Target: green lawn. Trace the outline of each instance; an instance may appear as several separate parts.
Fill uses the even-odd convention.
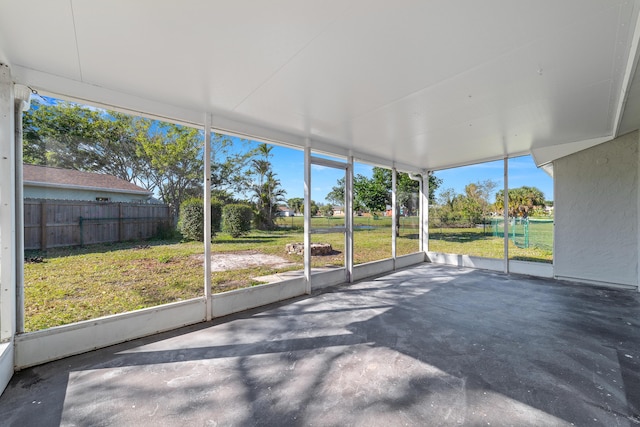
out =
[[[486,231],[482,228],[433,228],[429,234],[429,250],[432,251],[502,259],[504,255],[504,243],[502,235],[502,231],[495,237],[491,227],[487,227]],[[536,224],[534,231],[532,223],[529,232],[529,248],[517,247],[511,237],[509,241],[509,259],[549,263],[553,260],[552,248],[553,224],[549,223],[543,224]],[[516,242],[520,243],[524,241],[521,230],[516,229]]]
[[[42,256],[45,262],[27,262],[24,269],[25,285],[25,331],[32,331],[191,298],[203,295],[203,244],[198,242],[160,241],[148,241],[90,246],[79,248],[51,249],[44,253],[34,252],[25,253],[28,258]],[[289,255],[284,250],[286,243],[303,242],[302,219],[296,216],[293,228],[285,228],[270,232],[253,231],[247,236],[235,239],[223,233],[218,234],[212,244],[212,253],[229,253],[250,251],[279,256],[294,264],[284,267],[263,266],[234,269],[212,273],[213,293],[260,284],[256,277],[289,270],[300,270],[303,266],[303,256]],[[483,234],[481,229],[440,229],[431,231],[430,250],[502,258],[502,239]],[[391,218],[356,217],[354,235],[354,263],[358,264],[391,257]],[[334,250],[333,255],[312,257],[312,267],[344,265],[344,235],[340,233],[313,234],[312,241],[331,243]],[[400,236],[397,240],[397,251],[399,255],[417,252],[419,248],[418,224],[416,218],[402,218]],[[519,249],[514,247],[510,253],[514,258],[551,262],[551,253],[533,249]],[[340,226],[344,218],[314,218],[314,227]]]
[[[31,331],[191,298],[203,295],[203,244],[198,242],[152,241],[57,249],[51,249],[44,253],[31,251],[26,254],[27,258],[43,257],[45,262],[29,262],[25,264],[25,331]],[[284,250],[286,243],[303,242],[302,230],[279,230],[271,232],[253,231],[250,235],[235,239],[221,232],[212,243],[212,253],[229,253],[251,251],[281,256],[295,265],[275,268],[265,266],[244,268],[212,273],[213,292],[220,292],[259,284],[255,277],[303,268],[303,256],[289,255]],[[360,230],[355,232],[354,256],[356,264],[391,257],[390,228],[384,229]],[[344,265],[344,234],[332,233],[313,235],[313,241],[331,243],[334,250],[333,255],[312,257],[312,267]],[[398,242],[399,251],[414,252],[418,250],[416,239],[402,237]]]

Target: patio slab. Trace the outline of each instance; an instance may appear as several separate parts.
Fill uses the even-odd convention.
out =
[[[633,426],[640,423],[640,293],[569,284],[543,279],[424,264],[372,280],[368,280],[215,321],[118,345],[18,372],[0,399],[1,425],[21,426],[42,425],[222,425],[265,426],[514,425],[518,426],[607,425]]]

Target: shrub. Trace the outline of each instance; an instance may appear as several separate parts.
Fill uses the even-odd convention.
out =
[[[321,214],[325,217],[328,218],[333,216],[334,214],[333,207],[330,205],[325,205],[320,208],[320,210]]]
[[[156,233],[151,240],[170,240],[174,239],[180,236],[176,229],[171,223],[173,221],[169,220],[159,224],[156,229]]]
[[[225,205],[222,211],[223,227],[223,231],[228,232],[233,238],[238,237],[249,232],[250,231],[253,214],[251,207],[243,204],[228,204],[230,205]]]
[[[191,198],[184,201],[180,206],[179,229],[185,239],[199,241],[204,241],[204,216],[203,199],[199,198]],[[212,199],[211,206],[211,218],[212,238],[215,234],[215,232],[220,231],[221,215],[222,208],[220,202]]]
[[[214,236],[216,232],[221,232],[222,208],[222,203],[217,200],[211,200],[211,220],[212,236]]]

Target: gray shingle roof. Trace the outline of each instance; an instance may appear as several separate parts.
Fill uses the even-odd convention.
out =
[[[152,195],[152,193],[132,183],[111,175],[73,170],[51,167],[23,164],[23,180],[26,185],[59,186],[91,189],[112,190],[112,191]]]

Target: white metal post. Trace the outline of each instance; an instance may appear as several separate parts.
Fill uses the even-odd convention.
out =
[[[204,207],[204,290],[206,314],[206,320],[210,321],[213,315],[212,310],[211,266],[211,239],[212,235],[211,224],[211,114],[206,113],[204,123]]]
[[[354,253],[353,236],[353,179],[353,156],[349,156],[346,169],[345,170],[345,199],[344,203],[345,209],[345,253],[346,275],[346,282],[349,283],[353,282],[353,275],[354,261],[353,257]]]
[[[397,255],[397,235],[399,231],[398,223],[397,204],[397,171],[395,167],[392,170],[392,184],[391,182],[392,199],[392,249],[393,269],[395,270],[396,259]]]
[[[429,233],[428,222],[428,211],[429,201],[428,197],[429,191],[429,171],[425,171],[421,174],[409,173],[409,178],[419,182],[419,251],[425,253],[425,259],[427,258],[428,246],[428,237]]]
[[[422,173],[422,179],[420,182],[420,214],[421,218],[420,231],[420,239],[421,250],[426,254],[429,250],[429,194],[430,190],[429,185],[429,172]]]
[[[23,136],[22,117],[23,111],[27,111],[30,106],[30,88],[20,85],[14,85],[15,143],[15,200],[16,242],[16,254],[21,255],[16,257],[16,333],[24,333],[24,225],[23,181]]]
[[[503,173],[504,171],[504,198],[503,196],[504,204],[503,214],[504,218],[504,225],[503,229],[504,233],[504,273],[509,273],[509,253],[508,249],[509,239],[509,197],[508,192],[509,188],[508,181],[508,159],[506,156],[504,159]]]
[[[308,294],[311,294],[311,151],[308,139],[304,152],[304,271],[306,287],[304,291]]]
[[[560,198],[558,192],[558,184],[556,179],[552,177],[553,187],[554,202],[553,221],[553,235],[552,254],[552,258],[553,278],[557,279],[556,272],[556,239],[556,228],[555,219],[558,207],[558,203],[557,203]],[[638,187],[638,213],[640,213],[640,184]],[[640,267],[638,270],[639,277],[638,278],[638,292],[640,292]],[[640,149],[638,155],[638,161],[640,165]],[[640,232],[638,235],[639,243],[638,247],[640,248]],[[554,169],[557,163],[553,163],[552,166]],[[640,214],[638,217],[639,225],[640,227]],[[639,260],[640,262],[640,249],[638,252]],[[553,176],[555,176],[555,170]]]
[[[16,323],[16,263],[18,256],[16,252],[16,198],[15,163],[16,159],[15,146],[15,116],[14,93],[13,84],[9,67],[0,63],[0,342],[11,341],[15,333]]]

